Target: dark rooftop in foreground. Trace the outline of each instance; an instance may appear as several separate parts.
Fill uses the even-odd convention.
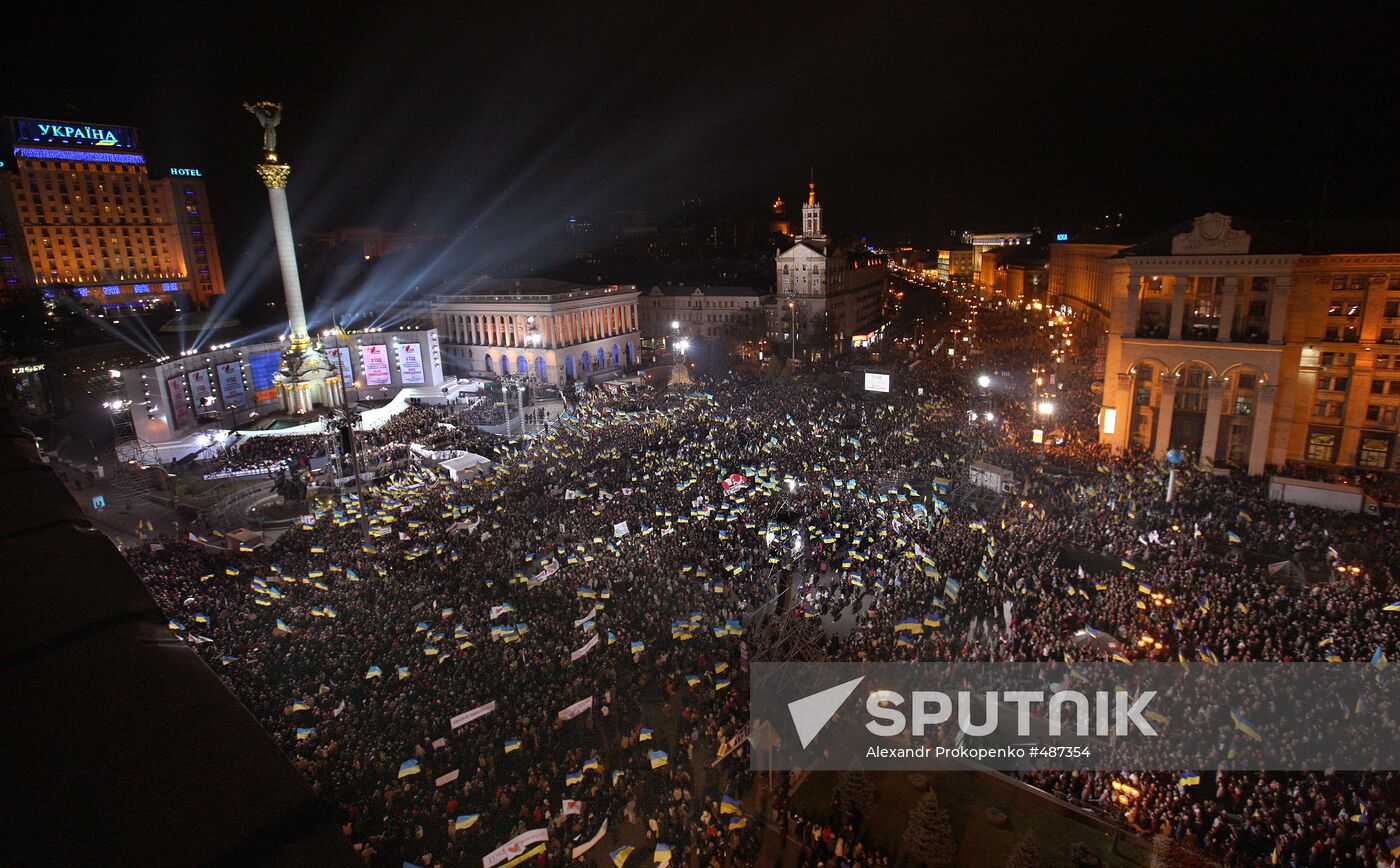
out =
[[[154,600],[108,538],[94,529],[52,470],[39,460],[34,444],[0,408],[0,499],[25,506],[0,513],[0,533],[5,541],[4,606],[0,613],[0,667],[5,687],[0,704],[6,731],[3,748],[7,798],[0,832],[6,863],[81,865],[360,865],[341,833],[333,810],[317,797],[275,743],[193,649],[172,633]]]

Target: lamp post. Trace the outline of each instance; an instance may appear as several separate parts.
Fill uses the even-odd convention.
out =
[[[342,386],[340,390],[340,407],[332,412],[335,427],[344,432],[344,438],[348,443],[353,475],[353,486],[359,499],[358,520],[362,541],[367,543],[369,539],[369,530],[366,511],[362,490],[362,472],[355,429],[359,416],[351,407],[348,396],[350,386],[358,390],[359,384],[357,379],[345,384],[343,371],[339,371],[342,381]],[[332,336],[345,340],[346,348],[355,350],[354,355],[360,355],[359,349],[349,334],[339,323],[334,311],[332,311]],[[353,361],[350,371],[353,377]],[[337,411],[341,418],[335,419]]]

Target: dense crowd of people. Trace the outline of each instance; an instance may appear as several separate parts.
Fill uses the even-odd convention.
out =
[[[1340,516],[1270,500],[1262,481],[1184,472],[1175,502],[1163,501],[1164,470],[1148,456],[1109,456],[1093,443],[1093,413],[1065,410],[1060,443],[1032,444],[1028,390],[980,391],[961,359],[928,353],[899,372],[897,390],[867,399],[821,367],[800,378],[736,375],[681,391],[630,394],[624,409],[597,392],[524,450],[499,450],[491,475],[452,485],[426,471],[396,475],[360,495],[324,496],[311,529],[290,531],[267,550],[226,560],[195,543],[171,541],[130,557],[178,630],[213,640],[196,645],[327,800],[343,811],[345,833],[370,865],[466,865],[531,830],[547,829],[541,860],[563,865],[574,847],[635,847],[641,863],[661,844],[688,864],[747,865],[757,861],[765,819],[743,749],[712,765],[747,720],[747,662],[764,626],[745,617],[778,590],[763,531],[775,517],[807,531],[811,547],[799,573],[795,617],[823,624],[827,660],[1106,660],[1073,637],[1089,623],[1124,640],[1133,659],[1174,661],[1209,646],[1222,661],[1367,660],[1377,646],[1392,647],[1397,554],[1394,518]],[[1373,865],[1386,861],[1400,826],[1394,774],[1201,771],[1199,785],[1181,786],[1177,772],[1139,772],[1126,820],[1145,833],[1165,833],[1230,864]],[[944,323],[969,323],[979,365],[1023,381],[1053,345],[1041,313],[953,306]],[[485,451],[474,407],[445,418],[440,410],[413,407],[373,434],[372,450],[409,442]],[[935,510],[927,480],[962,472],[968,455],[1014,471],[1025,487],[995,514],[955,501]],[[798,829],[808,864],[882,864],[890,858],[834,817],[813,817]],[[1135,577],[1087,581],[1060,557],[1069,549],[1129,561],[1181,605],[1141,609]],[[1070,801],[1105,809],[1117,772],[1034,772],[1023,778]],[[1283,588],[1246,551],[1271,554],[1327,575],[1301,588]],[[924,614],[950,578],[962,584],[960,598],[947,600],[941,626],[911,638],[894,624]],[[1061,406],[1089,406],[1088,378],[1067,360],[1054,383]],[[968,631],[1008,602],[1013,610],[1009,628]],[[923,498],[882,497],[908,480],[922,480]],[[362,538],[357,515],[369,516],[373,536]],[[930,552],[936,571],[905,553]],[[1132,645],[1146,631],[1161,645]]]

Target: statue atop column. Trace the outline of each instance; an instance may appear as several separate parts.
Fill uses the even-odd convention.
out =
[[[253,104],[244,103],[244,108],[256,116],[263,129],[263,149],[265,154],[269,159],[276,160],[276,128],[280,123],[282,107],[280,103],[268,101],[261,101]]]

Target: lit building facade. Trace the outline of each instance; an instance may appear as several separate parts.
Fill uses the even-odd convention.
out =
[[[1128,246],[1124,244],[1082,243],[1052,243],[1049,248],[1047,272],[1049,304],[1066,307],[1074,317],[1091,319],[1095,327],[1106,330],[1108,326],[1114,288],[1127,283],[1129,266],[1127,261],[1116,255]]]
[[[1210,214],[1116,254],[1108,331],[1099,439],[1117,449],[1142,449],[1159,456],[1180,448],[1203,466],[1230,464],[1256,474],[1288,460],[1382,469],[1395,466],[1396,415],[1400,410],[1400,253],[1303,255],[1304,245],[1256,227],[1240,228],[1227,215]]]
[[[527,375],[543,383],[562,385],[575,382],[599,381],[617,376],[637,364],[639,347],[638,290],[632,285],[589,286],[539,278],[497,279],[482,277],[465,282],[457,292],[439,295],[432,305],[434,323],[442,337],[444,366],[453,374],[475,376]]]
[[[943,281],[964,279],[972,276],[974,259],[973,248],[969,247],[951,247],[939,249],[937,253],[937,278]]]
[[[134,128],[25,118],[6,119],[7,153],[14,157],[0,172],[0,278],[10,299],[34,292],[50,299],[68,297],[88,306],[146,306],[184,294],[194,306],[205,307],[225,289],[207,198],[199,170],[171,168],[167,178],[152,178]]]
[[[809,185],[809,197],[803,208],[803,232],[791,247],[777,253],[775,261],[776,298],[768,336],[771,343],[791,345],[794,333],[797,355],[816,361],[849,351],[853,346],[865,346],[875,340],[882,325],[884,299],[888,283],[888,269],[884,257],[867,250],[846,249],[834,243],[824,234],[821,205],[816,201],[814,185]]]
[[[715,345],[728,345],[745,356],[755,352],[766,331],[765,302],[771,302],[771,293],[748,287],[668,286],[654,287],[640,295],[638,302],[640,344],[643,350],[654,353],[667,348],[674,337]]]

